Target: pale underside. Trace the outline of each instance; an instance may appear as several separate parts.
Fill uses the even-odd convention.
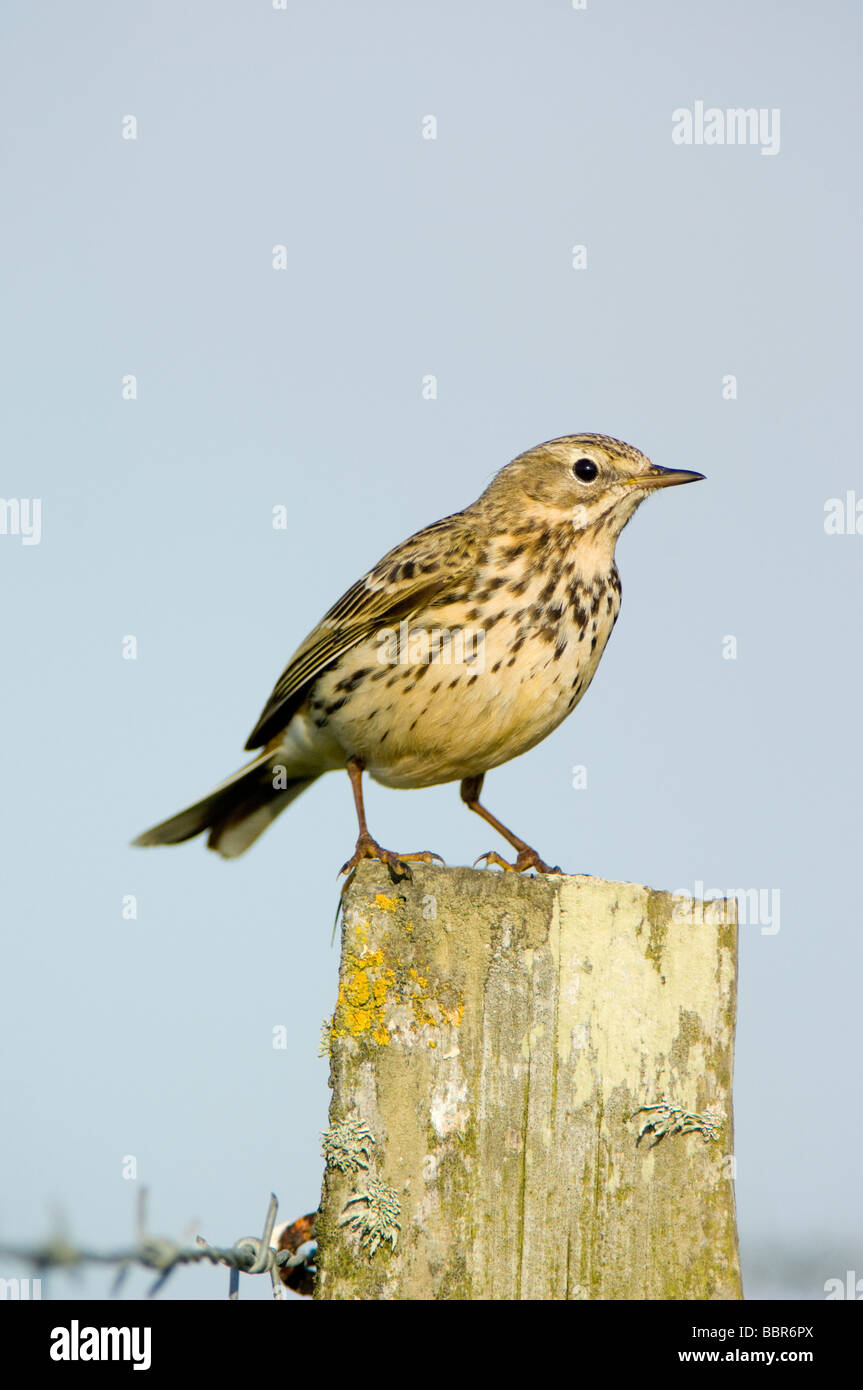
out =
[[[620,597],[607,562],[585,573],[584,556],[574,548],[561,564],[557,584],[549,595],[548,573],[530,573],[526,560],[513,568],[513,582],[526,581],[517,597],[502,590],[479,607],[460,600],[417,613],[393,628],[382,629],[349,650],[317,678],[287,728],[269,746],[280,751],[292,777],[345,767],[348,757],[359,757],[372,778],[392,788],[419,788],[475,776],[526,752],[553,731],[581,699],[593,676],[617,616]],[[574,575],[591,589],[590,607],[583,623],[576,620],[569,597]],[[442,629],[454,635],[450,646],[438,636]]]

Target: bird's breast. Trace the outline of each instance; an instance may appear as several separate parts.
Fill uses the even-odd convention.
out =
[[[518,554],[507,565],[497,557],[464,592],[449,595],[350,651],[315,683],[310,702],[312,718],[323,723],[349,755],[360,756],[370,774],[386,786],[423,787],[479,774],[526,751],[552,732],[581,699],[593,676],[619,611],[620,587],[616,570],[585,576],[573,563],[533,570]]]

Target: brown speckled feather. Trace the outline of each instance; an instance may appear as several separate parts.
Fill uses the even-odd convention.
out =
[[[399,544],[337,601],[293,655],[274,688],[245,746],[248,751],[263,746],[286,726],[312,681],[346,652],[372,636],[377,630],[409,617],[431,601],[447,594],[473,575],[482,544],[477,534],[478,516],[461,512],[439,520]]]

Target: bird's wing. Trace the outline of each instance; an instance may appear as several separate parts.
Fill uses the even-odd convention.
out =
[[[275,686],[247,742],[246,749],[259,748],[287,725],[311,681],[346,651],[361,643],[380,629],[409,616],[431,600],[453,591],[474,573],[480,545],[474,520],[459,512],[420,531],[397,546],[338,600],[295,652]]]

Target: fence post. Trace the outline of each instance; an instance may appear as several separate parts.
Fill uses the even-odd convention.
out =
[[[736,994],[736,903],[680,902],[645,887],[582,876],[533,878],[481,870],[414,867],[412,880],[394,885],[380,864],[365,862],[345,895],[338,1003],[328,1027],[332,1094],[319,1232],[318,1299],[735,1299],[741,1297],[734,1204],[731,1090]]]

